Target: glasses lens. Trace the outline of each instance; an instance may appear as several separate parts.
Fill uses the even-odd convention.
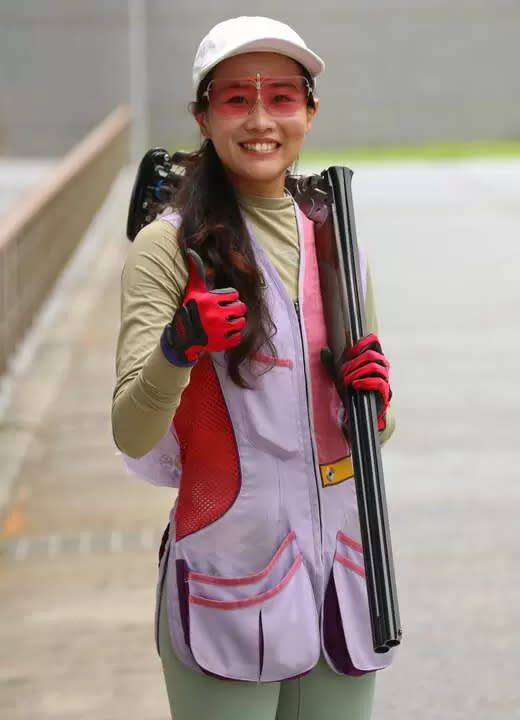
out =
[[[241,116],[245,116],[252,111],[257,99],[257,94],[256,83],[251,80],[216,79],[211,81],[208,87],[208,97],[211,107],[221,115]]]
[[[266,110],[274,116],[286,116],[295,114],[306,105],[310,90],[306,78],[297,76],[283,77],[260,78],[260,91],[257,90],[257,79],[230,79],[220,78],[211,81],[208,87],[207,94],[210,105],[218,114],[239,117],[244,117],[253,111],[259,97]]]
[[[273,115],[280,116],[296,114],[300,110],[306,105],[309,92],[307,82],[304,77],[279,77],[266,79],[262,82],[261,91],[261,100],[266,109]]]

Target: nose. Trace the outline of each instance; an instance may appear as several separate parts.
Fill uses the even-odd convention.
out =
[[[254,107],[247,117],[246,120],[245,127],[249,130],[256,130],[264,132],[273,128],[273,120],[271,116],[264,106],[260,97],[258,97]]]

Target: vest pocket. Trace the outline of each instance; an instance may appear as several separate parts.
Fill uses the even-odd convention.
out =
[[[203,575],[193,572],[188,573],[189,638],[191,651],[196,661],[204,671],[225,678],[256,682],[278,681],[308,672],[317,664],[320,654],[319,624],[313,591],[302,555],[297,549],[294,533],[290,533],[266,567],[257,574],[240,578],[229,578]]]
[[[340,531],[337,535],[336,550],[334,557],[331,582],[327,591],[326,610],[333,614],[334,605],[338,606],[337,620],[342,627],[336,630],[341,633],[342,644],[332,641],[332,625],[331,618],[324,618],[324,636],[326,648],[334,663],[340,671],[347,674],[356,675],[386,667],[392,662],[393,650],[386,653],[374,653],[373,646],[362,546],[359,542]],[[336,598],[329,597],[332,592],[336,593]]]

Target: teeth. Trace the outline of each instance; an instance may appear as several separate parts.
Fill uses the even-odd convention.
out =
[[[243,143],[242,146],[247,149],[260,152],[264,152],[276,149],[278,145],[277,143]]]

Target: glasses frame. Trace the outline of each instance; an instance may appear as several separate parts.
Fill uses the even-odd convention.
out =
[[[255,102],[243,117],[247,117],[254,112],[259,102],[261,102],[267,112],[275,117],[283,117],[283,114],[279,115],[270,111],[264,104],[262,100],[261,93],[262,83],[266,80],[276,80],[278,76],[281,79],[296,79],[303,80],[307,91],[307,95],[306,102],[308,103],[309,98],[313,96],[313,88],[309,82],[308,78],[303,75],[292,75],[274,76],[262,75],[256,72],[256,75],[231,78],[219,78],[211,79],[201,97],[206,99],[208,107],[212,107],[210,99],[210,91],[212,84],[219,80],[242,81],[248,81],[254,83],[257,91],[257,97]]]

